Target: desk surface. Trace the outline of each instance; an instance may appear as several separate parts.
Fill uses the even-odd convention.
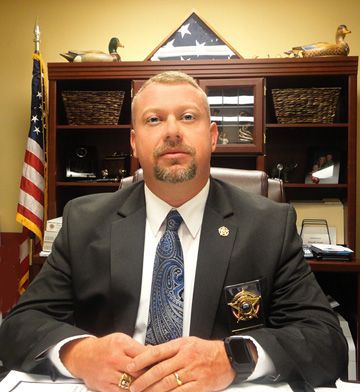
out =
[[[320,261],[309,259],[308,263],[313,271],[334,272],[349,272],[360,273],[360,260],[356,259],[350,262],[348,261]]]

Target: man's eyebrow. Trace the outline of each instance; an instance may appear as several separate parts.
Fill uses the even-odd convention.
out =
[[[182,105],[178,105],[176,109],[176,110],[181,111],[186,111],[187,109],[191,110],[195,110],[193,109],[200,111],[201,109],[201,107],[199,105],[188,102]],[[142,115],[143,115],[149,112],[153,112],[162,111],[164,107],[160,106],[147,106],[142,113]]]

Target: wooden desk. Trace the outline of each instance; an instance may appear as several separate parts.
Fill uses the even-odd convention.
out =
[[[360,273],[360,259],[349,262],[345,261],[341,262],[336,261],[317,261],[312,259],[307,261],[310,266],[313,272],[347,272]]]

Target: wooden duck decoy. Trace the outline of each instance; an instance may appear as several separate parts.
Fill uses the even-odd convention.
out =
[[[120,43],[119,39],[114,37],[110,40],[108,49],[110,50],[108,54],[101,51],[94,50],[84,51],[75,50],[71,50],[66,53],[60,55],[67,59],[70,62],[104,62],[121,61],[120,55],[116,52],[118,47],[125,47]]]
[[[335,39],[336,43],[332,44],[326,42],[322,42],[314,43],[310,45],[302,46],[291,48],[293,49],[284,53],[294,57],[304,57],[327,56],[347,56],[350,50],[348,44],[344,41],[345,35],[352,32],[344,25],[339,25],[336,31]]]

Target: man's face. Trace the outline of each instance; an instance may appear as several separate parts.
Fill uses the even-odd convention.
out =
[[[155,179],[168,182],[177,183],[188,181],[198,176],[208,176],[210,167],[210,157],[216,146],[217,134],[216,124],[211,124],[205,102],[199,91],[187,83],[175,84],[163,84],[155,82],[146,87],[138,97],[135,107],[135,129],[131,134],[131,143],[135,157],[139,159],[141,165],[144,170],[144,178],[148,183],[152,172]]]

